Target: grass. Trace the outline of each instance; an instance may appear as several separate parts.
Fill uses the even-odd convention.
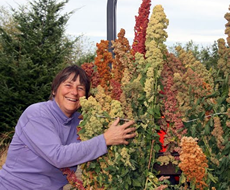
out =
[[[0,151],[1,155],[0,153],[0,170],[5,162],[7,155],[7,153],[8,147],[5,148],[1,150]]]
[[[11,140],[14,133],[14,130],[13,130],[9,132],[4,132],[0,134],[0,170],[5,162],[7,155],[8,148]]]

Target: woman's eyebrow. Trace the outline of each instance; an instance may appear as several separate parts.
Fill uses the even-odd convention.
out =
[[[81,85],[77,85],[85,88],[85,85],[83,84],[79,84]]]
[[[65,83],[72,83],[74,82],[70,80],[66,80],[66,81],[63,82]]]
[[[68,83],[72,84],[76,81],[72,80],[67,80],[63,83]],[[81,86],[85,88],[85,85],[82,83],[81,83],[77,86]]]

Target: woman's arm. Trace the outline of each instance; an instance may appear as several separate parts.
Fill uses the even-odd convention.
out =
[[[19,137],[23,142],[27,146],[36,154],[44,159],[51,164],[58,168],[69,167],[77,165],[88,161],[93,160],[106,153],[107,153],[107,148],[105,140],[104,135],[100,135],[93,138],[89,140],[78,143],[72,143],[68,145],[63,145],[55,127],[53,123],[51,123],[48,119],[44,118],[40,118],[36,120],[30,120],[22,129],[22,131]]]

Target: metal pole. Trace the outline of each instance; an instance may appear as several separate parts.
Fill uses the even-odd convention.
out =
[[[113,54],[111,46],[112,44],[111,45],[111,40],[115,40],[116,38],[116,10],[117,0],[108,0],[107,3],[107,39],[109,42],[109,51]]]

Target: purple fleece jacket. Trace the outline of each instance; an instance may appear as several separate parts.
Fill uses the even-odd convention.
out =
[[[77,138],[78,137],[76,128],[80,121],[78,117],[81,114],[76,112],[71,118],[66,117],[54,100],[35,104],[28,107],[20,117],[16,126],[14,135],[8,151],[7,159],[0,172],[0,190],[58,190],[68,183],[66,177],[60,170],[60,168],[70,167],[72,170],[76,170],[76,165],[95,159],[104,154],[107,153],[107,148],[103,134],[95,137],[89,140],[80,142]]]

